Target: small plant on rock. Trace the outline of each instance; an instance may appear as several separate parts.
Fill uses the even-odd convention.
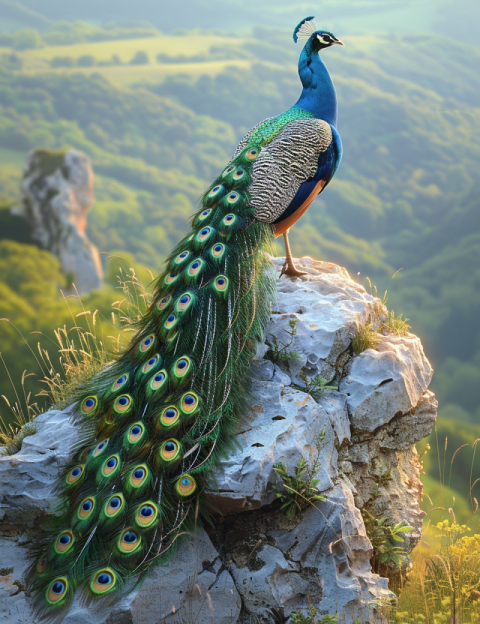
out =
[[[393,526],[387,524],[387,518],[376,516],[366,509],[361,509],[367,535],[372,545],[374,553],[374,570],[377,574],[382,564],[387,565],[392,563],[398,568],[402,568],[402,560],[405,554],[404,547],[399,544],[403,544],[404,540],[401,534],[413,531],[413,527],[409,526],[403,521]]]
[[[369,323],[361,326],[352,340],[352,348],[356,355],[358,355],[364,351],[368,349],[375,349],[380,338],[377,332],[373,328],[372,330],[372,325]]]
[[[313,503],[317,501],[325,501],[326,497],[320,494],[317,488],[319,480],[315,478],[320,470],[320,452],[325,435],[325,429],[315,440],[317,455],[311,467],[303,457],[295,468],[295,473],[293,477],[288,474],[288,467],[281,462],[278,462],[273,465],[273,469],[281,478],[284,484],[279,488],[273,486],[276,496],[281,500],[282,504],[281,509],[285,510],[286,516],[289,520],[293,519],[298,512],[304,510],[309,503]]]
[[[292,359],[299,359],[299,354],[289,349],[293,343],[297,332],[296,328],[297,324],[297,319],[290,319],[289,324],[292,331],[284,330],[290,337],[290,341],[285,344],[279,341],[277,337],[271,334],[270,333],[271,341],[266,340],[266,343],[269,348],[264,357],[276,364],[281,361]]]
[[[309,603],[309,615],[305,615],[300,611],[296,611],[291,613],[291,619],[294,624],[336,624],[339,620],[339,615],[327,615],[320,619],[316,620],[317,612],[314,606]]]
[[[308,377],[306,373],[303,370],[299,372],[299,376],[305,384],[305,388],[292,384],[292,387],[304,391],[312,396],[316,401],[320,400],[324,390],[338,390],[338,386],[332,386],[328,385],[328,381],[319,374],[313,377]]]
[[[383,322],[382,328],[386,328],[389,332],[397,336],[402,336],[408,334],[411,327],[408,323],[409,319],[402,319],[403,313],[396,317],[394,310],[391,310],[388,314],[387,320]]]

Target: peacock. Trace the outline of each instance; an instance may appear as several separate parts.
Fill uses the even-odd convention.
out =
[[[41,618],[59,621],[76,593],[84,600],[114,600],[122,590],[129,591],[144,577],[151,564],[166,562],[179,544],[193,529],[200,513],[209,513],[204,494],[206,476],[233,447],[234,433],[245,410],[251,361],[262,341],[276,291],[271,258],[273,238],[284,235],[287,256],[281,273],[294,277],[302,274],[293,263],[287,232],[331,180],[342,158],[342,145],[337,129],[337,102],[333,83],[319,51],[343,43],[330,32],[316,29],[314,17],[307,17],[295,28],[293,39],[307,39],[299,60],[299,74],[304,89],[292,108],[255,126],[241,140],[230,162],[203,195],[199,211],[194,215],[188,235],[179,242],[166,261],[166,270],[156,279],[152,304],[138,324],[135,336],[121,357],[76,391],[74,420],[78,428],[78,440],[69,463],[55,485],[59,503],[57,513],[48,520],[44,539],[35,545],[27,581],[35,599],[35,609]]]

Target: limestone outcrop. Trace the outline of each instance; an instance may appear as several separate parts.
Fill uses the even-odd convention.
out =
[[[218,510],[213,526],[198,531],[167,566],[152,570],[144,584],[109,608],[86,609],[75,602],[64,620],[64,624],[149,624],[160,622],[234,623],[252,620],[272,622],[297,610],[307,611],[308,599],[321,615],[338,613],[342,623],[383,624],[387,621],[377,606],[392,597],[386,579],[371,572],[372,548],[365,529],[361,509],[379,507],[392,525],[402,520],[414,528],[405,541],[407,553],[421,537],[421,466],[414,444],[430,434],[436,418],[436,402],[428,387],[433,373],[417,337],[380,333],[377,348],[355,355],[350,344],[359,327],[368,322],[379,329],[387,310],[337,265],[304,259],[298,262],[308,275],[294,280],[283,277],[278,282],[279,295],[267,332],[266,340],[277,348],[265,347],[252,367],[252,397],[249,412],[237,430],[238,450],[224,462],[210,483],[208,495]],[[76,433],[67,411],[50,411],[36,418],[37,433],[26,438],[19,454],[0,458],[0,570],[0,620],[14,624],[32,620],[23,585],[26,552],[39,527],[42,516],[52,510],[51,488],[59,467],[65,462]],[[308,505],[291,520],[281,511],[274,487],[282,484],[272,465],[281,461],[292,475],[302,456],[310,464],[319,455],[318,489],[327,500]],[[336,390],[307,393],[304,373],[308,380],[320,373]],[[282,259],[274,259],[279,273]]]
[[[21,206],[13,209],[16,215],[22,215],[27,222],[33,241],[43,248],[48,250],[59,259],[63,271],[70,282],[74,283],[79,293],[84,293],[100,287],[103,275],[98,250],[88,239],[86,233],[86,225],[87,213],[94,202],[93,183],[93,173],[90,161],[86,155],[78,151],[73,150],[57,153],[44,150],[37,150],[30,153],[24,170],[21,188],[23,197]]]

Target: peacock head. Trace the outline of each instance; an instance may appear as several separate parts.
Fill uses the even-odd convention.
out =
[[[308,39],[306,46],[312,52],[318,52],[323,49],[330,47],[336,44],[344,46],[343,42],[337,38],[330,32],[322,30],[316,30],[315,21],[315,17],[311,16],[301,21],[294,30],[293,37],[295,43],[300,39]]]

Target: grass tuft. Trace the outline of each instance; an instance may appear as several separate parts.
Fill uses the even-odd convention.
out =
[[[380,338],[377,332],[373,329],[371,324],[364,324],[366,325],[361,325],[357,332],[352,340],[352,348],[356,355],[358,355],[364,351],[368,349],[375,349],[377,345]]]
[[[31,394],[26,392],[25,381],[29,375],[24,372],[22,376],[21,385],[23,391],[19,394],[12,380],[3,358],[0,353],[0,358],[14,389],[16,400],[13,406],[3,394],[2,396],[7,406],[13,415],[13,424],[5,422],[0,415],[0,456],[12,455],[16,453],[21,449],[22,443],[24,438],[35,433],[36,429],[34,422],[35,417],[40,413],[40,409],[37,403],[31,403]]]
[[[397,336],[402,336],[408,334],[411,328],[408,324],[409,319],[402,319],[403,314],[396,316],[394,310],[391,310],[388,314],[387,320],[383,323],[382,328],[386,328],[389,332]]]

